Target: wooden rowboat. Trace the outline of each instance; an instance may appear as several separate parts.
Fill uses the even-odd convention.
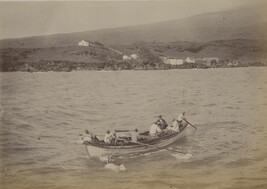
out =
[[[141,154],[149,152],[157,151],[168,147],[172,144],[186,136],[186,132],[187,126],[186,126],[182,128],[181,127],[180,132],[165,132],[160,135],[161,136],[153,137],[149,138],[151,139],[144,140],[141,142],[133,143],[135,142],[130,142],[126,144],[122,145],[108,145],[101,143],[88,142],[84,143],[86,147],[89,156],[92,157],[114,156],[121,156],[130,155]]]

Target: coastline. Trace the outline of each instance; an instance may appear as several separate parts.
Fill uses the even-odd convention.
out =
[[[37,69],[33,67],[24,66],[20,66],[17,68],[13,68],[9,70],[4,70],[1,66],[0,72],[28,72],[32,73],[33,72],[37,73],[37,72],[41,73],[48,72],[74,72],[85,71],[104,72],[123,71],[150,71],[154,70],[157,71],[162,70],[160,71],[170,70],[174,70],[181,69],[179,70],[199,69],[201,70],[206,69],[229,68],[232,69],[232,68],[249,67],[266,67],[267,65],[262,63],[252,63],[250,64],[241,65],[235,66],[212,66],[208,67],[206,66],[204,67],[200,65],[200,66],[195,65],[193,66],[176,66],[170,67],[172,66],[161,68],[151,67],[147,67],[139,68],[141,67],[131,69],[111,68],[110,67],[99,69],[101,68],[94,67],[84,68],[82,69],[78,67],[64,67],[59,69],[59,68],[55,66],[55,67],[52,66],[40,69]]]
[[[89,70],[93,71],[108,70],[112,71],[121,70],[157,70],[180,69],[190,69],[227,68],[257,66],[267,66],[267,61],[264,47],[260,41],[242,40],[237,40],[215,41],[204,43],[184,42],[146,43],[123,45],[118,45],[110,47],[99,45],[95,41],[95,45],[86,47],[73,45],[63,47],[31,48],[24,47],[4,48],[0,48],[0,72],[14,72],[18,71],[29,72],[45,72],[49,71],[62,72],[66,72],[78,70]]]

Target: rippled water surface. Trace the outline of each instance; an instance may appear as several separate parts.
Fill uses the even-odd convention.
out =
[[[267,76],[267,70],[264,66],[256,68],[243,68],[227,69],[148,71],[82,72],[56,73],[52,72],[42,73],[1,73],[0,77],[2,81],[1,91],[0,172],[1,183],[0,188],[87,188],[185,188],[267,188]],[[104,134],[107,129],[133,129],[146,130],[155,119],[155,116],[161,114],[169,122],[185,109],[188,120],[198,128],[196,132],[192,127],[188,128],[187,138],[171,147],[187,153],[182,154],[164,150],[154,153],[131,157],[117,159],[115,164],[125,164],[126,170],[122,172],[115,172],[104,168],[105,162],[90,159],[83,145],[74,143],[79,134],[86,128],[98,134]]]

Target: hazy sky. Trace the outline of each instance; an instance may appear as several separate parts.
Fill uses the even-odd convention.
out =
[[[120,1],[84,2],[64,1],[51,2],[53,1],[21,2],[4,2],[0,0],[0,39],[50,34],[81,31],[124,26],[143,24],[168,20],[177,19],[207,12],[215,12],[225,10],[238,8],[244,6],[253,6],[265,1],[263,0],[187,0],[165,1],[130,1],[124,2]]]

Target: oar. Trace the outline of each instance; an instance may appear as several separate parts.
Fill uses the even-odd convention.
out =
[[[133,143],[144,145],[152,147],[155,147],[152,145],[139,142],[135,142],[131,141]],[[186,154],[185,152],[178,151],[166,148],[166,150],[168,150],[174,152]],[[159,148],[161,147],[155,146]]]
[[[115,132],[133,132],[135,130],[115,130]]]
[[[185,120],[188,124],[196,129],[198,128],[196,127],[186,120]]]
[[[116,132],[136,132],[136,130],[113,130]],[[146,131],[138,131],[142,133],[144,132],[148,132]]]

